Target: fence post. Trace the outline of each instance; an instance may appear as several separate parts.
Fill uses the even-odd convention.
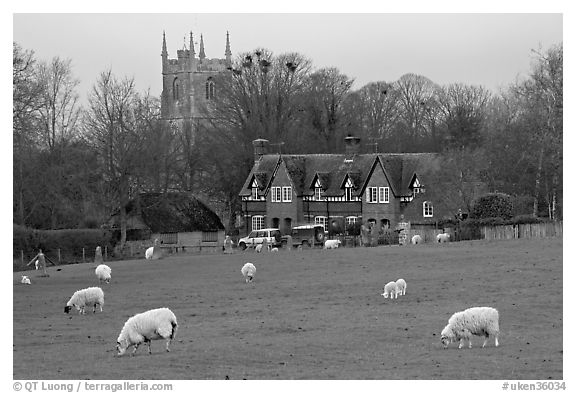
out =
[[[61,250],[62,249],[58,248],[58,261],[60,265],[61,263]]]
[[[22,265],[24,265],[24,252],[25,251],[21,250],[21,257]]]
[[[105,260],[109,259],[108,258],[107,246],[105,246]]]
[[[83,263],[85,263],[85,248],[83,248],[82,251],[82,256],[83,254],[82,259]]]

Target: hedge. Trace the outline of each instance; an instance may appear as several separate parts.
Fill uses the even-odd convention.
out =
[[[20,260],[22,250],[26,258],[32,258],[41,248],[52,260],[59,250],[63,260],[67,263],[82,261],[84,248],[86,255],[92,257],[97,246],[106,247],[112,249],[115,244],[111,232],[100,229],[73,229],[51,230],[37,230],[16,225],[13,225],[13,258]]]

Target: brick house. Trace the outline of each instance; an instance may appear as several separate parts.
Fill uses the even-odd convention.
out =
[[[452,183],[440,169],[440,156],[434,153],[383,153],[359,154],[360,139],[349,135],[345,140],[346,154],[306,154],[302,155],[266,154],[268,141],[263,139],[253,141],[255,158],[254,165],[239,194],[242,201],[245,231],[269,227],[279,228],[283,234],[288,234],[293,226],[304,224],[322,224],[327,231],[343,232],[356,222],[371,222],[378,230],[395,229],[400,223],[411,222],[431,227],[439,220],[453,218],[461,206],[457,206],[445,196],[448,191],[446,185]]]

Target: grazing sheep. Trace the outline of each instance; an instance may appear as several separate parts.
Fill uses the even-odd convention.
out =
[[[134,355],[139,345],[143,342],[147,344],[149,354],[151,354],[151,340],[166,339],[166,352],[170,351],[169,347],[171,342],[175,337],[178,325],[174,314],[169,308],[158,308],[134,315],[127,320],[124,325],[117,340],[117,346],[118,356],[123,355],[130,346],[135,346],[132,355]]]
[[[326,240],[324,244],[324,249],[334,249],[338,248],[341,244],[341,241],[338,239],[329,239],[331,240]]]
[[[101,288],[97,287],[92,287],[76,291],[67,303],[64,309],[65,314],[69,312],[73,306],[79,311],[79,314],[85,314],[85,307],[88,306],[93,305],[93,312],[96,313],[96,307],[99,306],[101,312],[103,311],[104,299],[104,294]]]
[[[411,238],[411,244],[415,245],[424,243],[423,242],[423,240],[421,236],[417,234]]]
[[[407,285],[405,280],[401,278],[396,281],[397,289],[397,296],[401,295],[405,295]]]
[[[100,283],[104,282],[109,283],[110,283],[111,277],[111,268],[105,264],[101,264],[96,267],[95,272],[96,275]]]
[[[442,233],[437,235],[436,239],[438,243],[444,243],[449,242],[450,238],[450,234],[446,233]]]
[[[276,247],[273,247],[271,250],[271,252],[277,252],[280,250]]]
[[[262,251],[263,245],[261,244],[259,244],[255,246],[255,250],[258,254],[259,253]]]
[[[390,297],[391,299],[393,298],[397,298],[398,290],[396,282],[392,281],[388,283],[387,283],[384,288],[384,292],[382,294],[383,297],[386,298]]]
[[[256,272],[256,267],[251,263],[247,263],[242,267],[241,272],[245,279],[247,283],[253,280]]]
[[[441,333],[441,341],[444,348],[447,348],[450,342],[459,341],[459,348],[463,347],[465,339],[468,339],[469,348],[472,348],[471,335],[484,336],[484,341],[482,347],[484,348],[488,340],[491,335],[495,337],[495,346],[498,347],[499,323],[499,315],[497,310],[491,307],[472,307],[460,312],[454,313]]]
[[[31,285],[31,282],[28,276],[23,275],[21,280],[21,284],[24,284]]]

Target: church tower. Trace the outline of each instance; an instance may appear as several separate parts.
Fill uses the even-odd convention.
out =
[[[177,50],[177,58],[169,59],[165,33],[163,34],[162,51],[162,68],[163,88],[161,98],[161,115],[162,119],[178,125],[182,129],[196,130],[206,115],[202,109],[213,99],[217,89],[214,80],[214,76],[226,70],[232,63],[228,31],[226,35],[225,58],[221,59],[210,59],[206,57],[203,35],[200,36],[199,56],[196,58],[195,45],[192,32],[190,32],[189,45],[187,49],[185,40],[182,49]]]

